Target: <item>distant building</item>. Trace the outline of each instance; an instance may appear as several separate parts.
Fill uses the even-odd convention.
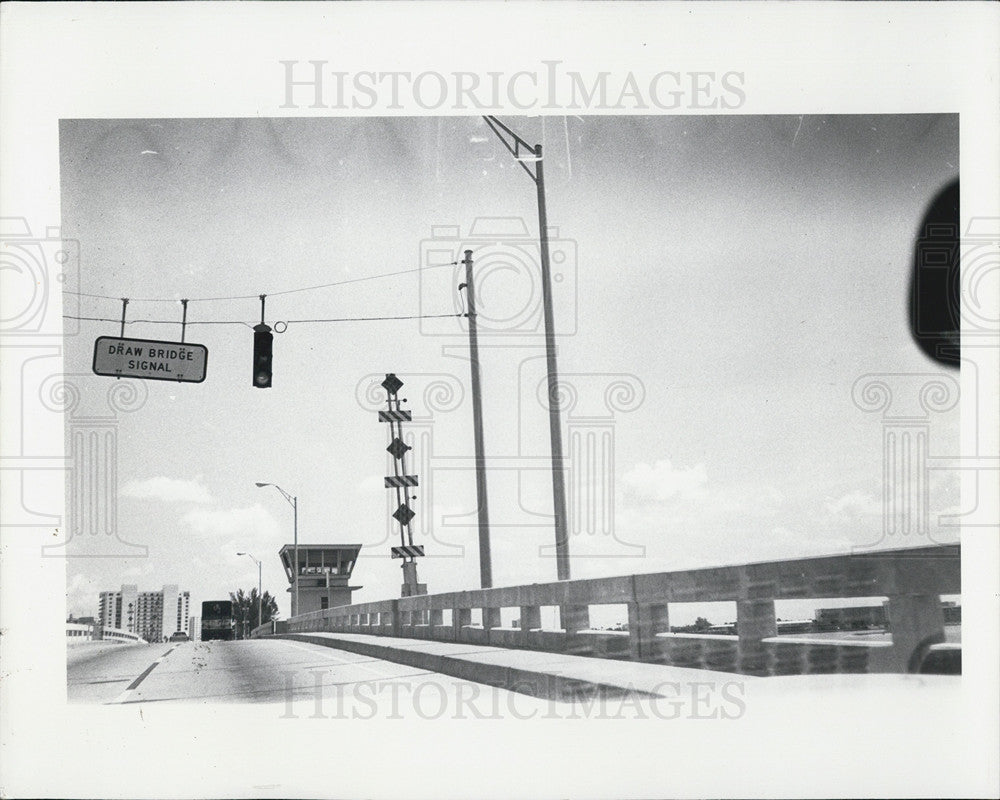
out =
[[[961,607],[953,601],[942,602],[942,609],[945,624],[960,624],[962,620]]]
[[[190,599],[188,591],[180,592],[177,585],[166,585],[159,592],[138,592],[136,585],[122,585],[121,590],[117,592],[108,591],[99,593],[99,623],[105,627],[134,633],[148,641],[159,641],[175,632],[189,633],[189,611]]]
[[[189,635],[192,641],[201,641],[201,616],[191,616],[189,620]]]
[[[77,644],[92,641],[100,641],[118,643],[136,643],[144,641],[139,635],[129,632],[112,629],[106,629],[99,625],[76,622],[66,622],[66,628],[67,644]]]
[[[77,641],[89,641],[94,639],[94,626],[91,624],[82,623],[75,621],[72,618],[66,622],[66,635],[72,644]]]
[[[698,632],[713,635],[736,635],[736,623],[731,622],[724,624],[711,626],[707,628],[704,628]]]
[[[362,586],[348,586],[349,580],[362,545],[358,544],[298,545],[298,562],[299,608],[296,608],[294,587],[295,573],[295,545],[288,544],[281,548],[279,554],[289,582],[289,591],[292,596],[292,616],[303,613],[350,604],[353,592]]]
[[[888,618],[885,604],[877,606],[862,606],[835,608],[822,608],[816,610],[815,620],[818,630],[842,630],[863,629],[876,627],[881,628],[886,626]]]
[[[845,630],[875,628],[889,628],[890,624],[887,602],[877,606],[866,606],[817,609],[815,618],[817,630]],[[941,602],[942,613],[945,624],[961,624],[961,606],[951,601]]]
[[[788,620],[778,619],[776,623],[778,635],[789,634],[807,633],[815,630],[815,620],[811,619],[804,619]]]

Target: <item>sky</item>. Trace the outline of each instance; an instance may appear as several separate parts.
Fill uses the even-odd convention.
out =
[[[290,611],[278,550],[292,539],[292,509],[268,481],[299,498],[299,543],[362,543],[352,582],[358,601],[398,596],[402,575],[388,548],[399,540],[382,477],[391,473],[378,382],[396,372],[413,415],[415,540],[427,548],[418,572],[431,593],[479,587],[469,366],[456,258],[474,249],[495,586],[555,580],[541,326],[534,185],[478,117],[197,120],[62,120],[60,135],[63,236],[80,242],[80,275],[67,277],[65,295],[64,314],[117,320],[128,297],[126,337],[180,341],[181,298],[189,298],[186,340],[208,346],[207,378],[202,384],[117,380],[90,372],[95,338],[119,335],[119,323],[66,320],[66,369],[81,398],[66,420],[67,440],[81,470],[82,441],[95,417],[104,417],[114,456],[103,481],[114,489],[77,514],[107,518],[117,537],[78,535],[66,541],[68,612],[95,614],[98,592],[134,582],[145,591],[173,582],[191,591],[193,604],[256,585],[257,568],[242,550],[263,561],[263,586],[278,596],[282,616]],[[837,116],[503,117],[528,142],[543,142],[560,378],[565,382],[564,424],[572,515],[569,545],[573,577],[615,575],[929,543],[882,535],[882,422],[852,402],[854,381],[865,374],[941,374],[908,337],[906,304],[914,236],[928,201],[959,171],[956,115]],[[262,292],[267,323],[288,322],[275,336],[273,388],[251,387],[252,325],[259,321]],[[933,471],[929,490],[933,540],[954,540],[935,520],[959,503],[955,474]],[[930,454],[947,457],[958,451],[958,409],[931,416]],[[452,314],[441,318],[323,322],[296,321]]]

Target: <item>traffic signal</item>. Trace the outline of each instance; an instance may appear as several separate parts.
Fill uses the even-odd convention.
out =
[[[253,381],[253,385],[258,388],[270,388],[272,384],[272,351],[273,337],[270,326],[262,323],[254,326]]]

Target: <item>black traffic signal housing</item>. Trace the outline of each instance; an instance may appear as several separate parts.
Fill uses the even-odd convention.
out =
[[[263,323],[254,326],[253,380],[253,386],[259,388],[270,388],[272,384],[272,357],[273,337],[270,326]]]

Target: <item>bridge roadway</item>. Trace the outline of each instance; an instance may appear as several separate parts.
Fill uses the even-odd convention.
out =
[[[279,705],[286,716],[309,717],[315,714],[363,719],[415,714],[434,717],[447,709],[482,717],[501,707],[523,718],[538,716],[551,707],[551,701],[407,665],[304,641],[273,639],[130,645],[89,642],[70,648],[67,654],[67,700],[72,703],[111,704],[148,703],[246,703]]]
[[[267,638],[244,641],[138,645],[90,643],[70,648],[67,654],[68,702],[98,704],[261,704],[272,707],[280,718],[383,719],[556,718],[739,719],[751,708],[762,714],[776,701],[798,696],[813,706],[824,696],[838,708],[868,709],[876,696],[900,713],[908,709],[949,713],[955,709],[960,676],[879,674],[809,675],[763,678],[706,670],[473,646],[354,635],[291,635],[287,638]]]
[[[171,644],[128,644],[84,643],[67,650],[67,696],[70,703],[128,704],[139,703],[248,703],[277,705],[284,717],[330,717],[355,719],[452,716],[456,718],[549,718],[596,712],[617,718],[627,708],[641,716],[675,717],[684,709],[707,718],[740,716],[744,707],[745,677],[709,671],[462,645],[379,639],[375,636],[295,635],[230,642],[190,642]]]

